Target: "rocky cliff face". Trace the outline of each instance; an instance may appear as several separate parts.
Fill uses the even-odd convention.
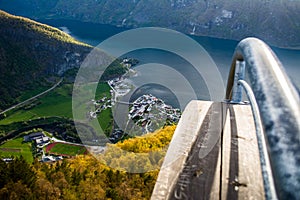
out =
[[[41,18],[61,18],[100,23],[110,24],[129,27],[152,26],[157,26],[175,29],[185,33],[222,38],[239,40],[245,37],[252,36],[258,37],[273,45],[292,48],[296,48],[300,47],[300,1],[296,0],[83,0],[54,0],[50,1],[44,0],[13,0],[0,2],[0,7],[15,13],[32,17]]]
[[[24,92],[42,85],[46,86],[47,85],[45,80],[51,77],[62,75],[66,70],[79,67],[82,61],[91,50],[92,48],[87,45],[74,40],[73,38],[57,29],[33,21],[28,19],[11,15],[0,10],[0,94],[0,109],[17,102],[16,98]]]

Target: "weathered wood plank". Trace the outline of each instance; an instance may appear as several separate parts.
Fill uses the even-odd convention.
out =
[[[221,198],[224,199],[265,199],[259,156],[256,134],[251,108],[249,105],[229,105],[228,111],[223,133],[222,158],[222,175]]]
[[[197,138],[201,125],[212,103],[208,101],[193,101],[188,104],[178,124],[169,147],[158,177],[156,184],[153,191],[151,199],[156,200],[169,199],[172,190],[178,179],[180,173],[183,169],[185,163],[193,144]],[[179,196],[183,196],[186,194],[184,193],[179,194]]]
[[[221,174],[221,183],[220,187],[221,191],[220,191],[222,199],[226,199],[227,194],[229,185],[228,183],[230,182],[228,180],[229,176],[230,156],[231,136],[230,117],[230,115],[228,111],[226,117],[226,118],[223,130],[222,143],[222,164],[221,169],[222,167]]]
[[[238,182],[240,186],[238,189],[238,195],[239,199],[264,199],[265,197],[264,189],[263,184],[262,172],[260,164],[259,153],[255,128],[251,108],[249,105],[241,105],[233,107],[236,114],[236,121],[238,133],[237,136],[238,136],[237,140],[239,144],[238,146],[239,160],[239,173]]]
[[[229,105],[225,104],[199,101],[194,101],[189,104],[184,112],[173,137],[165,159],[152,195],[152,200],[167,199],[228,199],[232,200],[237,199],[265,199],[258,149],[255,130],[251,109],[249,105]]]
[[[206,115],[203,121],[196,140],[192,147],[184,166],[183,170],[180,172],[179,177],[172,191],[169,199],[211,199],[213,193],[214,197],[220,190],[217,184],[215,184],[215,181],[220,175],[219,171],[220,167],[218,164],[220,149],[220,143],[222,127],[222,107],[221,103],[213,103]]]

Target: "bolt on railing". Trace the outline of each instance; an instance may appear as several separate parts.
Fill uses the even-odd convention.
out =
[[[254,38],[246,38],[239,43],[235,51],[228,80],[226,94],[226,100],[233,103],[238,103],[242,101],[242,88],[244,88],[249,99],[252,108],[256,129],[260,154],[265,191],[267,199],[297,199],[300,195],[300,106],[299,95],[284,70],[281,63],[271,49],[261,40]],[[248,73],[250,84],[244,81],[245,72]]]

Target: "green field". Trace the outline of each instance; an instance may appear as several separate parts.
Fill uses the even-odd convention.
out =
[[[33,161],[33,156],[31,150],[31,143],[23,143],[23,139],[24,138],[20,137],[9,141],[5,143],[0,146],[0,157],[9,157],[13,156],[18,157],[22,155],[25,159],[27,161],[30,163],[34,162]]]
[[[107,108],[107,109],[102,111],[98,116],[97,118],[102,130],[103,130],[106,135],[110,133],[112,129],[112,125],[113,121],[112,112],[111,108]]]
[[[54,143],[49,145],[55,145],[47,151],[48,147],[46,147],[46,149],[47,153],[51,153],[61,155],[66,155],[73,156],[83,154],[87,151],[85,147],[84,146],[74,145],[62,143]]]
[[[106,83],[100,82],[97,87],[96,92],[95,98],[97,99],[101,98],[105,96],[109,98],[111,97],[110,90],[111,89],[109,85]]]
[[[24,101],[32,97],[37,95],[42,92],[50,88],[52,86],[50,85],[46,86],[48,87],[39,85],[35,87],[35,89],[28,91],[27,91],[23,94],[17,98],[20,101]]]
[[[72,84],[65,84],[60,86],[52,91],[41,97],[37,100],[39,104],[32,108],[28,110],[19,109],[14,111],[8,112],[6,118],[0,120],[0,125],[9,124],[13,122],[25,121],[35,119],[41,117],[49,117],[54,116],[72,118]],[[100,98],[104,96],[110,97],[110,91],[109,93],[110,88],[107,83],[99,83],[97,89],[96,94],[96,98]],[[84,87],[88,92],[93,87],[95,87],[96,82],[95,84],[91,84]],[[84,108],[79,108],[85,113]]]

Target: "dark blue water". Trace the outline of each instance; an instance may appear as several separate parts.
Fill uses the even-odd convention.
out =
[[[120,32],[127,30],[127,29],[121,27],[117,27],[109,25],[97,24],[85,22],[81,22],[72,20],[48,20],[44,19],[42,20],[38,20],[39,22],[47,24],[51,26],[56,27],[66,32],[78,40],[84,42],[93,46],[97,46],[99,43],[108,38]]]
[[[201,76],[196,74],[186,61],[171,53],[155,49],[145,49],[133,52],[123,56],[133,57],[139,60],[140,64],[153,63],[160,63],[169,66],[171,66],[185,76],[184,77],[190,81],[193,88],[196,93],[198,99],[209,100],[210,98],[207,88]],[[105,25],[81,22],[70,20],[43,20],[40,22],[59,28],[72,36],[76,39],[94,46],[96,46],[101,42],[110,37],[116,34],[126,30],[125,28]],[[238,43],[237,41],[205,37],[189,36],[203,46],[210,55],[216,64],[220,72],[223,79],[224,85],[226,85],[228,75],[231,63],[232,56],[234,52],[235,48]],[[300,50],[290,50],[271,47],[283,64],[288,74],[296,86],[300,88]],[[172,92],[163,89],[164,86],[160,87],[149,87],[148,83],[147,85],[137,90],[134,96],[138,96],[142,94],[153,93],[157,96],[164,99],[168,103],[174,106],[178,107],[178,102]],[[153,74],[143,74],[145,78],[150,80],[153,78]],[[180,88],[180,82],[173,84],[177,84]],[[142,84],[137,82],[138,86]]]

